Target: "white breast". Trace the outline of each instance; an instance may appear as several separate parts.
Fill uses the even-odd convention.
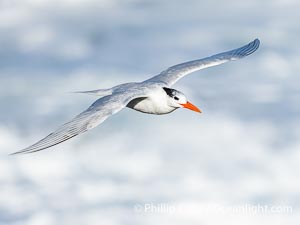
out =
[[[162,114],[166,114],[171,112],[175,110],[177,108],[171,107],[167,104],[167,100],[168,96],[166,94],[163,89],[159,89],[154,91],[147,97],[145,98],[138,98],[131,101],[127,106],[128,107],[141,112],[145,113],[154,114],[158,114],[158,115]]]

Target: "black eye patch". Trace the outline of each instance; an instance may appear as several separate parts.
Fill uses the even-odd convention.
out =
[[[175,100],[179,100],[179,98],[175,96],[174,98]]]
[[[173,89],[168,88],[164,87],[163,88],[167,95],[170,95],[168,96],[173,97],[174,96],[173,93]]]

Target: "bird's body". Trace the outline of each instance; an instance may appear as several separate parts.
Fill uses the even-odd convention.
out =
[[[146,93],[145,97],[139,97],[132,100],[127,104],[127,107],[131,108],[137,111],[145,113],[152,114],[160,115],[169,113],[175,110],[177,108],[171,107],[171,106],[167,104],[167,100],[168,96],[167,94],[162,87],[164,86],[164,83],[152,83],[154,84],[149,86],[151,87],[146,86]],[[144,86],[144,83],[138,83],[140,84],[136,84],[136,88]],[[148,92],[147,94],[147,90],[149,90]]]
[[[173,66],[162,72],[156,76],[142,82],[136,82],[121,84],[111,88],[105,89],[101,89],[90,91],[78,92],[99,96],[100,98],[93,103],[88,109],[81,113],[72,120],[64,124],[55,131],[36,143],[24,149],[12,154],[26,153],[30,153],[42,150],[58,144],[80,134],[93,128],[100,124],[110,116],[118,112],[126,106],[140,112],[160,115],[169,113],[179,108],[186,108],[198,112],[202,112],[197,107],[188,102],[184,94],[170,87],[185,75],[201,69],[217,65],[230,61],[239,59],[249,55],[258,49],[260,43],[257,38],[254,41],[240,48],[214,55],[209,57],[180,64]]]

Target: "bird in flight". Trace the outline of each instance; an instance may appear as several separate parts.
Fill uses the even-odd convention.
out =
[[[260,42],[257,38],[255,40],[244,46],[233,50],[224,52],[204,58],[175,65],[163,71],[159,74],[142,82],[134,82],[121,84],[108,89],[101,89],[89,91],[77,92],[101,96],[90,107],[75,117],[75,118],[59,127],[58,129],[36,143],[24,149],[11,154],[31,153],[43,150],[63,142],[80,134],[94,128],[103,122],[112,115],[127,107],[143,113],[154,114],[160,115],[170,113],[179,108],[186,108],[201,113],[201,110],[187,100],[186,96],[181,92],[171,88],[178,80],[191,73],[202,69],[222,64],[226,62],[240,59],[253,53],[259,48]]]

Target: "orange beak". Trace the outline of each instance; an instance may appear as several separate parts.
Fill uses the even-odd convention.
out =
[[[202,113],[202,111],[194,105],[189,102],[185,103],[187,104],[179,104],[181,105],[185,108],[192,110],[197,112]]]

